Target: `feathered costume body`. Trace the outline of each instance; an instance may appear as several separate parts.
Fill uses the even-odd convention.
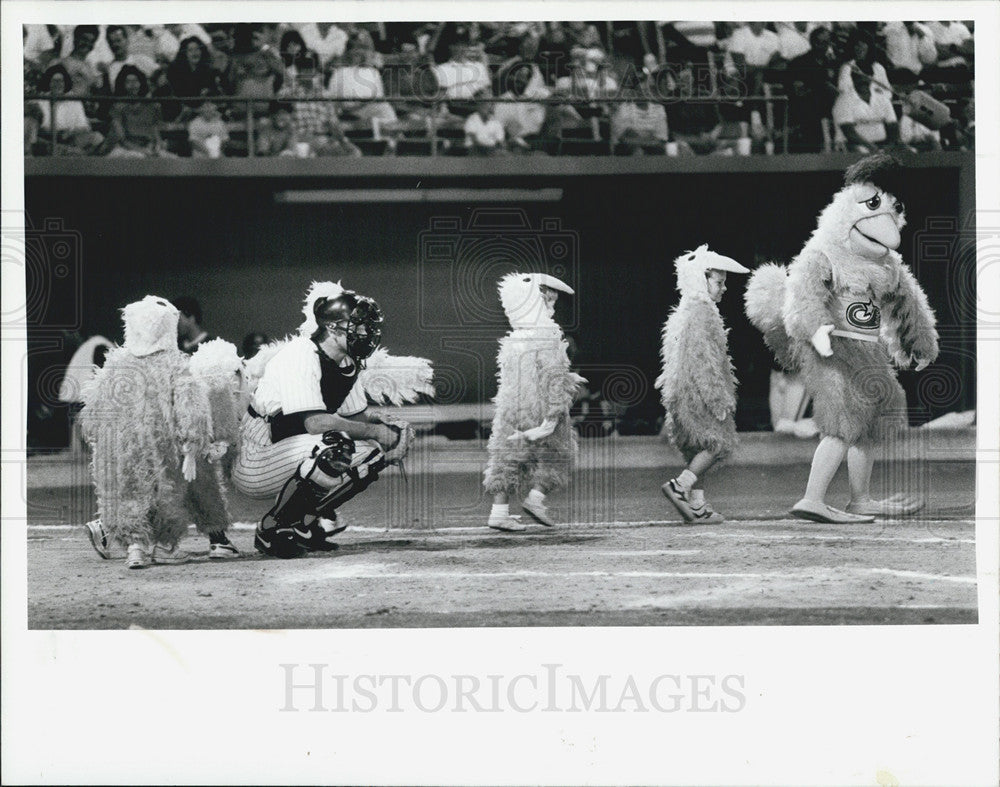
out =
[[[190,372],[204,387],[208,399],[211,429],[205,451],[199,454],[196,466],[196,478],[186,486],[185,504],[199,531],[206,534],[225,532],[231,524],[225,483],[239,450],[240,418],[246,410],[247,403],[243,387],[243,364],[234,345],[221,339],[215,339],[201,344],[190,359]]]
[[[101,521],[108,536],[123,546],[133,543],[175,545],[183,537],[190,519],[186,504],[187,484],[180,470],[184,451],[204,452],[211,436],[207,389],[189,371],[189,358],[176,347],[178,312],[168,301],[148,295],[145,299],[124,307],[125,345],[109,351],[105,364],[83,390],[84,406],[79,417],[84,436],[92,447],[92,470]]]
[[[864,160],[848,170],[845,186],[819,216],[817,228],[788,268],[771,264],[760,267],[752,276],[745,293],[747,318],[764,334],[765,341],[785,369],[801,371],[804,384],[813,399],[814,416],[822,434],[840,438],[848,444],[872,445],[906,425],[906,399],[893,368],[932,362],[939,352],[934,314],[922,289],[895,249],[905,220],[900,203],[894,201],[900,186],[883,178]],[[815,348],[812,341],[820,327],[834,325],[830,340],[832,355],[824,358]]]
[[[515,274],[504,277],[499,286],[500,299],[513,328],[499,341],[496,406],[488,448],[488,461],[484,476],[484,487],[489,494],[506,493],[528,484],[547,492],[566,485],[577,446],[577,436],[570,422],[569,411],[584,379],[570,370],[567,341],[544,304],[538,284],[550,280],[542,274]],[[548,436],[532,441],[518,435],[541,424],[548,418],[556,421],[555,429]]]
[[[737,445],[735,419],[737,382],[727,348],[727,332],[717,306],[709,296],[705,273],[714,264],[713,259],[718,257],[703,246],[678,258],[675,263],[681,300],[673,309],[663,327],[661,352],[662,372],[655,382],[666,413],[664,435],[682,454],[686,462],[702,451],[708,450],[716,454],[721,462]]]

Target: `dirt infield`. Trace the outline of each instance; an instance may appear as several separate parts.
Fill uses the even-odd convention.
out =
[[[574,522],[551,529],[534,526],[525,534],[499,534],[482,526],[487,510],[474,475],[435,475],[410,483],[404,496],[398,477],[388,478],[343,509],[350,527],[338,552],[288,561],[261,558],[252,551],[252,525],[267,504],[234,497],[234,516],[247,524],[236,527],[233,540],[247,557],[224,563],[207,561],[207,540],[192,533],[183,546],[199,555],[192,564],[127,571],[121,559],[103,562],[92,550],[79,523],[90,513],[86,488],[36,489],[29,492],[28,619],[30,628],[340,628],[465,626],[971,623],[977,621],[972,463],[937,463],[925,477],[933,503],[921,519],[851,526],[821,525],[787,519],[787,509],[804,483],[806,466],[726,468],[710,481],[709,496],[731,520],[715,526],[683,527],[659,492],[661,471],[621,470],[608,477],[577,476],[575,488],[558,500]],[[880,468],[880,484],[901,477],[899,468]]]

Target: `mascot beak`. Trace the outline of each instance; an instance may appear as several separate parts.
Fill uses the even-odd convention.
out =
[[[883,213],[878,215],[862,218],[854,224],[853,230],[862,236],[863,240],[874,250],[878,247],[885,247],[880,250],[882,255],[888,251],[897,249],[901,241],[900,233],[895,219],[890,213]]]
[[[541,273],[539,274],[534,274],[535,281],[540,285],[572,295],[575,294],[573,289],[557,278],[546,274]]]

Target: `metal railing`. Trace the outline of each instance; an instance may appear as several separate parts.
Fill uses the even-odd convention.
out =
[[[772,94],[767,88],[764,94],[734,98],[708,93],[689,96],[655,95],[616,95],[600,96],[560,94],[542,98],[517,97],[513,98],[491,97],[486,99],[408,96],[390,96],[371,98],[302,97],[293,95],[266,97],[203,96],[124,97],[91,95],[25,95],[24,102],[46,102],[49,106],[49,129],[40,129],[51,137],[51,156],[60,156],[58,117],[54,107],[61,102],[78,102],[84,104],[148,103],[193,108],[205,102],[231,107],[242,107],[237,121],[232,111],[227,122],[229,129],[247,133],[247,157],[257,157],[255,141],[260,118],[270,114],[275,106],[291,107],[300,103],[349,105],[353,106],[381,104],[407,107],[413,116],[393,121],[380,120],[376,117],[366,121],[337,121],[343,132],[371,132],[373,141],[391,143],[409,133],[420,132],[425,136],[409,138],[430,144],[430,156],[436,156],[449,140],[442,137],[442,132],[462,131],[464,118],[450,114],[448,106],[469,108],[481,99],[493,104],[536,105],[550,107],[568,107],[583,110],[585,115],[577,125],[561,125],[559,135],[544,138],[549,142],[588,141],[580,137],[562,137],[561,129],[590,129],[592,143],[608,143],[608,155],[614,156],[618,140],[602,136],[600,129],[602,121],[610,121],[613,106],[629,103],[658,104],[665,107],[678,103],[763,106],[765,138],[772,142],[781,139],[781,152],[787,153],[789,140],[788,113],[788,96]],[[159,124],[159,131],[182,131],[186,125],[170,121]],[[775,106],[780,107],[780,123],[775,123]],[[673,136],[668,124],[668,140]],[[268,107],[267,111],[259,111],[262,105]]]

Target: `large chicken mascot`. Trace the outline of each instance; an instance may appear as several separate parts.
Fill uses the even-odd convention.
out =
[[[906,426],[906,399],[893,367],[922,369],[937,358],[938,346],[935,318],[925,294],[897,251],[905,221],[901,183],[902,165],[892,156],[881,152],[853,164],[845,174],[845,184],[819,216],[817,228],[788,268],[767,263],[752,274],[745,296],[748,319],[764,334],[765,341],[785,368],[799,370],[813,400],[814,416],[823,436],[814,454],[805,496],[791,510],[795,517],[830,523],[870,522],[875,518],[913,515],[925,501],[901,493],[884,500],[872,500],[870,489],[873,464],[878,447],[890,435]],[[846,512],[826,504],[827,489],[846,455],[851,494]]]

